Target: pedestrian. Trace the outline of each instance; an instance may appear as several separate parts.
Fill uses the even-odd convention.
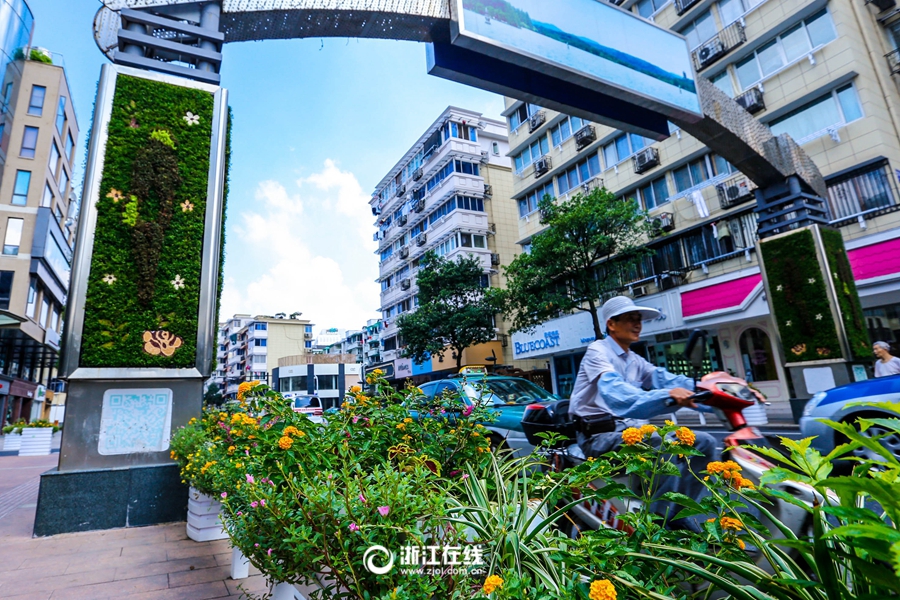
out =
[[[892,355],[890,350],[890,346],[887,342],[881,341],[876,341],[873,345],[873,351],[878,359],[875,361],[874,370],[876,378],[894,375],[900,375],[900,359]]]
[[[602,315],[607,331],[607,337],[590,343],[581,364],[571,396],[569,411],[576,419],[578,444],[587,457],[596,457],[622,446],[622,431],[631,426],[639,426],[642,420],[670,413],[680,407],[704,410],[693,402],[694,380],[655,366],[630,350],[630,345],[639,342],[643,321],[657,318],[660,313],[656,309],[636,306],[630,297],[618,296],[607,301],[602,308]],[[694,447],[704,455],[696,458],[692,474],[688,458],[677,461],[680,477],[664,476],[655,491],[658,496],[669,491],[681,493],[697,501],[709,492],[694,474],[716,458],[716,443],[712,436],[704,432],[697,432]],[[651,509],[671,518],[679,509],[670,503],[657,501]],[[696,521],[673,524],[698,529]],[[649,442],[658,447],[662,441],[655,433]]]

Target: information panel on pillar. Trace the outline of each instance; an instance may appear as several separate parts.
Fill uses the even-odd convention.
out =
[[[597,90],[633,105],[670,117],[675,115],[695,121],[702,117],[690,52],[685,38],[608,3],[595,0],[454,0],[451,25],[452,45],[463,48],[566,81]]]

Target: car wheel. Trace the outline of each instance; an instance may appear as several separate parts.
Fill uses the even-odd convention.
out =
[[[889,450],[896,459],[900,461],[900,433],[888,429],[879,425],[872,425],[861,434],[869,438],[874,438],[886,434],[890,434],[878,441],[882,446]],[[865,460],[882,461],[883,459],[880,455],[865,447],[861,447],[852,451],[851,455]],[[884,413],[865,413],[867,414],[854,415],[851,419],[846,419],[842,422],[852,424],[858,431],[857,419],[862,418],[895,418],[895,415]],[[849,440],[844,436],[840,436],[839,443],[845,443]],[[846,470],[848,471],[852,469],[853,464],[848,464]]]

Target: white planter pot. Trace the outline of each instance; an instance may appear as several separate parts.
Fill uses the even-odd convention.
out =
[[[222,525],[220,516],[222,509],[221,503],[191,487],[189,493],[189,498],[187,522],[187,536],[194,541],[203,542],[224,539],[228,537]]]
[[[27,427],[22,430],[21,439],[21,445],[19,451],[19,456],[36,456],[49,455],[51,452],[51,446],[53,429],[49,427]]]
[[[18,451],[21,446],[22,435],[10,433],[5,435],[4,436],[4,440],[3,451]]]
[[[232,558],[230,575],[233,580],[245,579],[249,577],[249,569],[250,565],[249,561],[242,553],[239,548],[234,547],[232,550]]]

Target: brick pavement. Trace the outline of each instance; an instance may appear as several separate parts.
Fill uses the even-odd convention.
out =
[[[37,483],[40,474],[56,465],[58,454],[44,457],[0,457],[0,597],[4,600],[102,600],[108,598],[135,600],[203,600],[217,598],[240,598],[242,589],[257,594],[269,590],[265,580],[251,566],[251,577],[240,581],[230,580],[231,551],[227,540],[200,543],[187,539],[184,522],[155,526],[69,534],[40,538],[31,538],[37,497]]]

